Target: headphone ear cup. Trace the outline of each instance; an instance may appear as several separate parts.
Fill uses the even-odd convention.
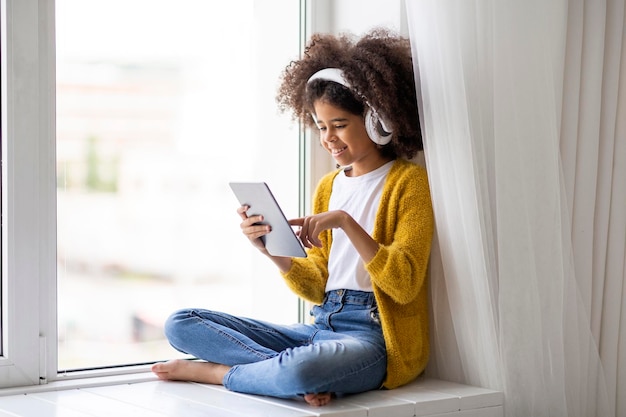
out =
[[[386,130],[381,120],[376,112],[370,107],[367,111],[365,117],[365,125],[366,131],[371,140],[375,143],[379,145],[384,145],[388,144],[391,140],[392,136],[392,132]]]

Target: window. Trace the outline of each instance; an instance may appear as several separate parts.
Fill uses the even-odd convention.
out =
[[[281,281],[273,265],[253,250],[239,231],[235,200],[226,183],[232,180],[267,180],[288,214],[296,215],[302,206],[302,138],[287,115],[279,115],[273,100],[281,69],[298,54],[301,45],[300,4],[291,0],[212,2],[201,0],[164,1],[58,0],[54,3],[34,0],[3,0],[3,49],[12,59],[2,61],[3,250],[2,267],[2,348],[0,362],[0,385],[27,385],[57,378],[57,372],[104,368],[162,360],[176,355],[161,335],[162,320],[175,308],[195,305],[279,321],[298,320],[298,302]]]

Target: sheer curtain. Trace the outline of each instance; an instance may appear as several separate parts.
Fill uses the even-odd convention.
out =
[[[582,0],[407,0],[408,20],[422,110],[426,162],[429,172],[437,229],[431,264],[432,320],[432,360],[427,372],[441,378],[504,390],[506,416],[626,416],[626,315],[625,254],[626,226],[626,42],[624,1]]]

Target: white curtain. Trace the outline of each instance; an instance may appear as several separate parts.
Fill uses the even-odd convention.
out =
[[[406,0],[425,141],[425,157],[430,179],[437,230],[431,265],[432,321],[432,358],[427,373],[442,378],[505,391],[506,416],[626,416],[626,287],[625,282],[626,200],[626,41],[624,0]]]

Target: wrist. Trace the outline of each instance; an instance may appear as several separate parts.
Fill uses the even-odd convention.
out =
[[[344,229],[342,230],[347,231],[355,222],[351,215],[346,212],[342,210],[340,210],[340,221],[339,228]]]

